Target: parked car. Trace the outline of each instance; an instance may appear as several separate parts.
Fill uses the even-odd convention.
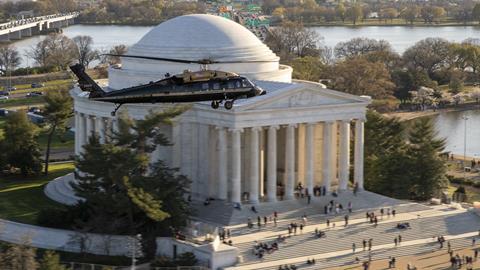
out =
[[[40,88],[46,86],[42,83],[32,83],[31,86],[31,88]]]
[[[10,93],[7,91],[0,91],[0,95],[3,96],[9,96]]]
[[[28,109],[28,113],[29,112],[37,114],[41,113],[41,109],[37,107],[29,107]]]
[[[0,117],[4,117],[7,116],[9,111],[5,109],[0,109]]]
[[[6,92],[7,91],[14,91],[18,89],[14,86],[9,86],[11,87],[6,87],[4,88]]]
[[[28,93],[27,92],[26,97],[33,97],[42,96],[43,94],[42,92],[34,91]]]
[[[0,95],[0,100],[8,100],[9,98],[9,97],[4,95]]]

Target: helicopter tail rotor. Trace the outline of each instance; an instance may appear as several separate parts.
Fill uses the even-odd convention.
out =
[[[78,80],[79,87],[83,90],[81,91],[86,91],[90,92],[90,97],[99,97],[104,95],[105,93],[101,87],[85,72],[85,68],[80,64],[77,64],[70,66],[71,71],[77,76]]]

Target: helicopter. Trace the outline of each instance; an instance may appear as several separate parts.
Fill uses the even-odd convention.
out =
[[[112,115],[124,104],[129,103],[171,103],[186,102],[211,101],[211,107],[217,110],[223,101],[226,110],[232,109],[235,99],[248,98],[266,94],[266,91],[256,85],[247,78],[232,72],[208,69],[208,64],[225,63],[254,62],[271,62],[269,61],[226,61],[222,62],[208,59],[198,60],[189,60],[131,55],[120,55],[108,54],[109,56],[133,58],[184,63],[196,63],[201,65],[201,70],[193,72],[186,69],[183,73],[173,75],[165,74],[165,78],[140,85],[107,92],[106,92],[86,73],[84,67],[80,64],[76,64],[69,67],[77,77],[79,86],[84,91],[89,91],[89,99],[97,101],[110,102],[116,104],[115,110]]]

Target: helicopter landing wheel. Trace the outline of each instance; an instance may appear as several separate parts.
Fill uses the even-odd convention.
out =
[[[218,109],[220,104],[219,101],[212,101],[211,103],[211,107],[214,109]]]
[[[233,107],[233,102],[234,104],[233,100],[227,100],[229,101],[225,101],[224,107],[226,108],[224,109],[231,110]]]

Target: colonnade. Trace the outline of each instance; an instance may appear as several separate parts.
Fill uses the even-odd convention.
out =
[[[107,136],[108,136],[109,132],[115,125],[116,119],[91,115],[80,113],[76,111],[75,114],[75,126],[76,130],[75,135],[75,154],[81,154],[83,145],[87,143],[89,138],[91,134],[96,133],[99,137],[101,143],[104,143]]]
[[[342,191],[347,189],[350,173],[350,132],[351,121],[330,121],[315,123],[292,124],[283,126],[274,125],[265,127],[257,127],[238,129],[230,129],[222,127],[216,127],[218,139],[217,161],[218,175],[217,198],[241,203],[243,194],[247,193],[250,203],[257,203],[262,199],[272,202],[276,201],[280,195],[278,191],[278,157],[284,154],[284,166],[283,181],[279,181],[284,188],[283,199],[293,199],[296,186],[300,182],[310,195],[314,193],[314,187],[319,185],[325,188],[326,192],[330,192],[334,180],[338,179],[338,190]],[[363,189],[364,137],[364,120],[354,120],[354,181],[359,189]],[[266,133],[266,144],[263,165],[261,161],[260,132]],[[322,132],[322,144],[320,148],[316,143],[316,125],[323,125]],[[242,152],[246,155],[245,159],[248,163],[249,169],[245,176],[241,176],[242,168]],[[249,144],[249,152],[241,151],[242,147],[241,133],[249,133],[248,140],[244,140],[244,144]],[[285,129],[284,134],[285,141],[278,141],[278,131],[281,127]],[[262,184],[260,167],[266,166],[266,179]],[[301,124],[305,130],[304,136],[300,138],[298,130]],[[277,148],[279,144],[283,145],[284,153],[279,153]],[[322,166],[321,175],[316,175],[318,165]],[[320,165],[315,160],[317,155],[322,155]],[[231,169],[230,182],[228,178],[228,169]],[[248,181],[247,185],[242,185],[242,179]],[[305,151],[299,151],[298,147],[302,147]],[[232,138],[229,147],[228,137]],[[249,186],[242,190],[241,186]],[[322,153],[317,153],[321,147]],[[321,182],[314,180],[320,178]]]
[[[340,120],[338,121],[329,121],[232,129],[218,126],[212,128],[209,136],[215,136],[217,148],[210,144],[204,147],[205,151],[210,149],[212,155],[216,155],[215,162],[208,165],[209,170],[213,170],[207,183],[210,194],[219,199],[228,200],[239,203],[244,199],[243,195],[248,193],[248,198],[251,203],[257,203],[261,200],[274,202],[281,196],[285,199],[294,199],[296,186],[301,183],[308,194],[314,194],[314,186],[321,186],[329,193],[334,185],[340,191],[347,190],[350,174],[350,154],[351,132],[354,136],[353,158],[354,172],[353,179],[359,189],[363,189],[364,137],[364,120],[354,120],[354,132],[350,130],[351,120]],[[101,143],[105,141],[111,131],[116,128],[116,118],[104,117],[75,112],[76,129],[75,136],[75,154],[81,154],[82,146],[87,143],[91,134],[97,133]],[[187,159],[181,155],[178,166],[186,166]],[[187,148],[182,147],[170,151],[189,151]],[[193,181],[200,181],[196,175],[190,175]],[[183,131],[179,136],[193,136]],[[199,170],[206,170],[200,165]],[[202,143],[209,144],[208,140]]]

